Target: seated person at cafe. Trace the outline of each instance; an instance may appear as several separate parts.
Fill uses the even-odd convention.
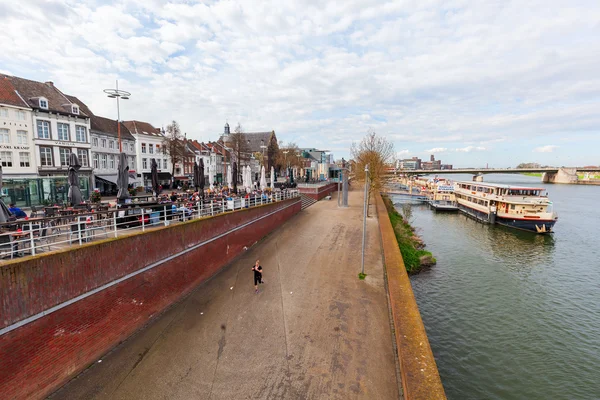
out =
[[[18,219],[27,217],[27,214],[19,208],[13,203],[14,204],[10,204],[9,209],[10,212]]]

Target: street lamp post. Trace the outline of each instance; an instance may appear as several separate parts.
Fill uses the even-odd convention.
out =
[[[364,276],[364,266],[365,249],[366,239],[366,221],[368,206],[367,202],[368,198],[369,177],[368,175],[369,169],[368,163],[365,167],[365,184],[364,201],[363,224],[362,250],[362,254],[361,271]]]
[[[287,155],[289,151],[290,150],[284,150],[283,152],[285,156],[286,171],[286,175],[289,180],[289,164],[287,162]]]
[[[105,89],[103,90],[109,98],[116,98],[117,102],[117,113],[118,111],[117,127],[118,135],[119,151],[123,153],[122,146],[121,134],[120,125],[120,106],[119,99],[125,100],[129,99],[132,93],[118,89],[118,80],[116,80],[116,89]]]

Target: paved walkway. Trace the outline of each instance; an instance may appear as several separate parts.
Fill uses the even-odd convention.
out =
[[[368,251],[366,259],[367,280],[359,281],[362,222],[362,192],[354,191],[349,195],[350,208],[338,210],[336,199],[320,201],[302,212],[255,246],[216,276],[154,322],[54,394],[53,399],[367,399],[398,399],[398,385],[384,283],[380,242],[376,217],[368,220]],[[259,294],[254,294],[251,268],[256,258],[260,258],[266,283]]]

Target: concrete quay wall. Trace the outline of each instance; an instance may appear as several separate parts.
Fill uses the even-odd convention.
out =
[[[110,239],[8,263],[0,267],[0,399],[37,399],[45,396],[146,324],[154,317],[208,279],[244,251],[301,210],[300,197],[288,200],[187,222],[115,239]]]
[[[390,306],[391,309],[401,377],[404,400],[441,400],[446,398],[443,386],[414,295],[412,288],[384,202],[380,194],[376,194],[375,198],[386,271]]]

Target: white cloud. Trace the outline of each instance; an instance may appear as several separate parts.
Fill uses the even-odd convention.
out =
[[[410,150],[405,149],[403,150],[397,151],[396,156],[398,158],[402,158],[411,154]]]
[[[448,151],[448,149],[447,148],[439,147],[435,147],[437,148],[428,149],[430,150],[425,150],[426,153],[443,153]]]
[[[578,138],[590,155],[600,143],[592,134],[600,130],[600,78],[600,41],[592,39],[600,36],[600,2],[587,0],[567,5],[557,0],[518,2],[480,2],[472,0],[408,2],[377,0],[283,2],[276,0],[241,2],[218,0],[203,3],[172,0],[61,1],[41,2],[1,2],[0,68],[30,79],[55,81],[63,91],[82,97],[97,114],[111,116],[115,108],[100,94],[103,88],[111,86],[117,77],[133,94],[124,111],[125,118],[135,118],[161,125],[175,118],[190,137],[213,141],[226,120],[239,121],[249,131],[275,129],[280,139],[308,146],[321,140],[326,148],[358,141],[370,127],[395,142],[396,148],[439,146],[426,152],[447,152],[466,159],[487,157],[505,160],[502,152],[480,153],[487,149],[518,147],[523,154],[540,138],[556,143],[565,137]]]
[[[534,149],[533,148],[533,152],[542,153],[550,153],[555,152],[553,151],[559,147],[560,146],[554,145],[548,145],[544,146],[538,147]]]
[[[475,151],[485,151],[486,149],[485,147],[481,146],[467,146],[467,147],[455,149],[456,152],[463,152],[467,153]]]

